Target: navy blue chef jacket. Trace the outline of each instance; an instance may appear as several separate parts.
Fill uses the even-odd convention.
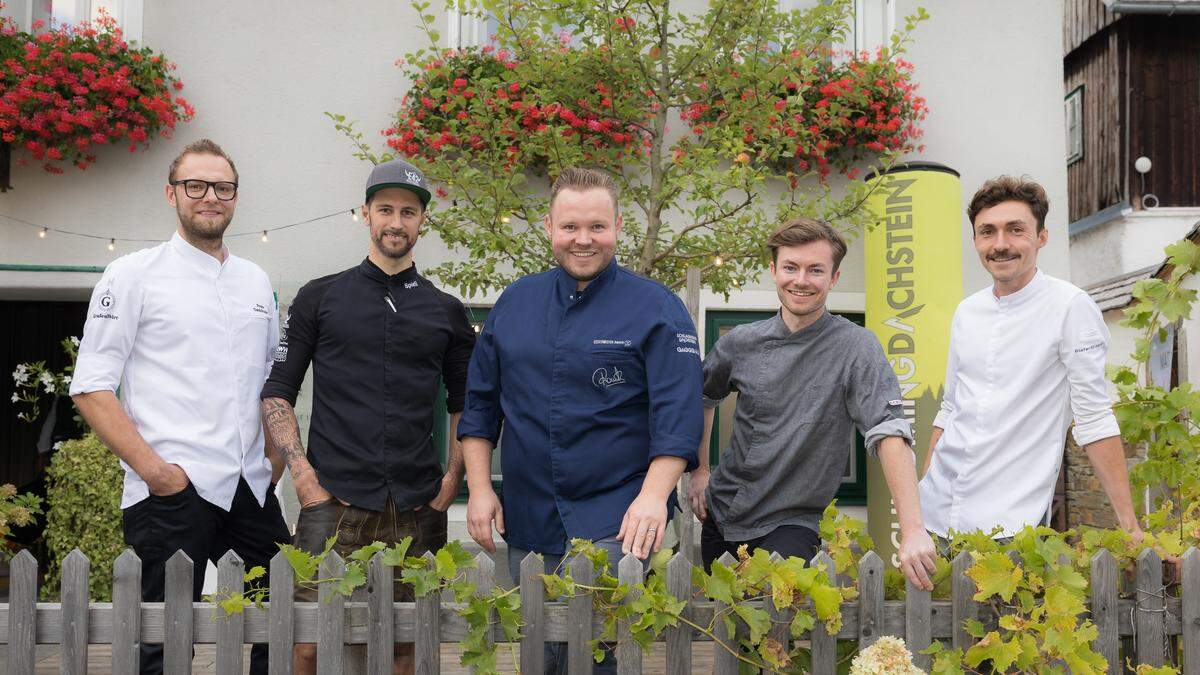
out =
[[[662,455],[685,458],[689,471],[697,466],[697,451],[702,433],[702,369],[695,328],[681,301],[665,287],[614,264],[610,263],[582,292],[576,291],[576,280],[560,268],[520,279],[505,290],[489,315],[470,360],[465,408],[457,429],[459,437],[480,437],[495,443],[501,438],[505,539],[512,546],[543,553],[563,553],[568,538],[600,539],[617,535],[625,511],[639,493],[651,459]],[[668,505],[668,516],[676,501],[673,492]]]

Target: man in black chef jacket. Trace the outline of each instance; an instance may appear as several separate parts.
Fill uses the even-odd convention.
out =
[[[378,540],[390,544],[411,535],[410,556],[441,548],[447,541],[447,510],[459,490],[464,470],[460,445],[453,440],[444,472],[431,439],[439,377],[445,382],[452,440],[463,405],[467,370],[475,339],[462,302],[438,289],[417,273],[411,258],[431,195],[421,172],[406,162],[395,160],[375,166],[368,181],[363,212],[370,234],[368,258],[353,268],[311,281],[301,288],[288,311],[272,371],[262,391],[262,411],[269,439],[287,461],[301,508],[295,536],[296,547],[319,554],[328,538],[336,536],[335,548],[342,556]],[[307,451],[301,443],[293,407],[310,362],[313,368],[313,404]],[[315,673],[316,645],[302,644],[295,647],[295,673]],[[400,644],[396,648],[397,671],[412,672],[412,644]],[[412,601],[411,587],[396,583],[396,601]],[[300,589],[295,599],[315,602],[316,591]]]

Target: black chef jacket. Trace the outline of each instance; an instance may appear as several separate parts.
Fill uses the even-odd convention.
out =
[[[357,267],[311,281],[301,288],[288,311],[272,369],[261,396],[280,398],[294,404],[310,362],[313,368],[313,402],[307,453],[321,486],[340,499],[366,509],[383,510],[390,495],[401,509],[426,504],[438,493],[443,472],[432,441],[433,413],[440,375],[445,382],[447,411],[454,414],[463,408],[467,370],[476,337],[461,302],[436,288],[412,267],[391,277],[367,259]]]

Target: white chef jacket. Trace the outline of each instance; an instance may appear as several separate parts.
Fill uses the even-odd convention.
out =
[[[918,485],[925,527],[943,537],[949,531],[990,530],[998,524],[1004,528],[997,536],[1010,536],[1026,525],[1038,525],[1048,511],[1063,454],[1065,435],[1073,416],[1075,441],[1081,446],[1120,434],[1107,391],[1105,365],[1109,334],[1098,308],[1086,293],[1069,283],[1038,272],[1028,285],[1015,293],[997,298],[991,286],[960,302],[952,322],[950,349],[943,400],[933,425],[944,430],[935,449],[929,470]]]
[[[272,468],[265,457],[260,414],[260,395],[278,338],[278,311],[266,272],[252,262],[227,253],[223,263],[186,242],[177,232],[168,242],[120,257],[108,266],[92,296],[70,388],[71,395],[120,388],[121,403],[147,444],[165,461],[181,466],[202,498],[228,511],[242,475],[261,505],[269,487]],[[148,486],[124,461],[125,474],[122,509],[148,497]]]

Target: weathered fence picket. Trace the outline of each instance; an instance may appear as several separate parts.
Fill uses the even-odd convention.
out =
[[[627,619],[622,619],[618,622],[616,655],[619,675],[642,675],[642,651],[632,639],[631,622]],[[642,583],[645,577],[641,560],[632,554],[625,554],[618,566],[618,583],[633,587]],[[622,601],[626,604],[632,603],[640,597],[640,590],[633,589]],[[543,672],[540,670],[523,670],[521,672]]]
[[[1116,561],[1111,552],[1102,549],[1093,556],[1090,565],[1091,618],[1098,630],[1097,638],[1093,642],[1093,648],[1107,660],[1108,664],[1107,672],[1111,675],[1119,675],[1124,671],[1119,656],[1119,618],[1117,614],[1117,572]]]
[[[919,653],[929,647],[932,642],[932,615],[931,592],[916,587],[910,581],[906,581],[905,618],[905,638],[908,649],[912,652],[914,665],[926,672],[930,670],[932,661],[931,656]]]
[[[593,616],[593,602],[590,595],[576,594],[568,598],[567,661],[569,675],[591,675],[593,660],[591,647],[589,643],[593,636],[592,628]],[[594,579],[594,567],[592,561],[585,556],[579,555],[569,561],[569,574],[576,583],[590,585]]]
[[[217,675],[241,675],[243,668],[244,613],[237,612],[227,615],[219,613],[217,632],[216,667]],[[231,549],[218,562],[217,568],[218,572],[217,582],[219,594],[227,594],[231,597],[244,591],[244,580],[245,572],[243,560]]]
[[[390,672],[395,644],[415,642],[416,671],[425,675],[440,673],[440,645],[463,640],[468,629],[450,595],[429,594],[413,603],[393,603],[395,569],[384,564],[382,553],[370,559],[361,600],[342,597],[330,583],[321,584],[318,603],[293,602],[295,574],[281,553],[272,560],[270,579],[275,592],[265,606],[223,616],[219,606],[193,602],[193,561],[178,551],[166,563],[164,603],[140,602],[142,562],[128,550],[113,565],[113,603],[88,602],[89,561],[77,550],[63,560],[62,603],[37,603],[37,560],[22,551],[10,561],[10,603],[0,605],[0,643],[7,644],[7,672],[34,672],[36,644],[60,644],[63,673],[86,672],[88,644],[111,644],[113,673],[136,673],[139,645],[163,644],[166,674],[190,673],[193,644],[215,644],[217,673],[242,673],[245,644],[270,644],[272,675],[291,673],[291,649],[296,642],[317,643],[317,672]],[[1137,557],[1136,587],[1119,595],[1117,560],[1104,550],[1091,559],[1089,615],[1099,630],[1093,647],[1109,661],[1108,673],[1121,673],[1125,662],[1152,665],[1181,663],[1185,674],[1200,675],[1200,553],[1191,548],[1183,557],[1182,589],[1164,587],[1162,560],[1149,548]],[[793,637],[789,629],[795,607],[778,610],[771,599],[756,600],[775,622],[771,632],[785,649],[789,640],[811,647],[811,673],[832,675],[837,669],[838,640],[864,648],[886,634],[904,637],[918,667],[928,669],[931,658],[918,653],[935,640],[948,640],[964,650],[973,643],[961,622],[981,616],[967,572],[973,558],[962,552],[952,563],[952,598],[935,600],[909,583],[904,601],[885,601],[883,585],[884,561],[869,551],[858,564],[858,598],[842,604],[842,627],[832,636],[819,620],[811,631]],[[523,628],[519,659],[522,672],[541,672],[545,643],[565,641],[568,672],[591,673],[593,641],[601,636],[602,622],[587,591],[548,603],[544,594],[542,557],[530,553],[520,564]],[[739,618],[732,629],[722,618],[729,608],[698,597],[692,584],[692,565],[685,555],[677,554],[667,564],[665,582],[668,592],[684,601],[683,622],[664,631],[666,674],[692,673],[693,642],[716,639],[731,647],[713,646],[713,673],[731,675],[739,670],[739,638],[747,628]],[[616,659],[621,675],[641,675],[644,655],[633,638],[629,618],[617,623]],[[218,562],[218,596],[227,597],[244,591],[244,563],[231,551]],[[468,573],[481,597],[497,587],[493,558],[480,553]],[[642,561],[628,554],[617,563],[617,580],[628,587],[639,585],[646,575]],[[574,581],[589,586],[598,577],[590,560],[581,556],[567,561]],[[347,565],[333,552],[322,561],[317,578],[330,579],[343,576]],[[824,551],[811,562],[834,574],[833,560]],[[363,665],[346,660],[347,646],[367,655]],[[625,604],[637,601],[636,591],[621,598]],[[733,566],[737,561],[728,554],[720,562]],[[712,625],[712,635],[692,627]],[[1123,651],[1119,643],[1123,637],[1133,638]],[[489,639],[503,639],[497,627]]]
[[[476,586],[476,597],[486,597],[495,586],[495,564],[491,557],[481,551],[475,558],[475,567],[469,571],[469,580]],[[494,633],[489,633],[487,640],[488,645],[494,644]],[[488,619],[489,623],[494,619],[494,615],[489,615]]]
[[[667,675],[690,675],[692,671],[692,628],[681,622],[677,627],[666,628]],[[682,617],[691,619],[692,615],[691,607],[692,585],[691,575],[692,565],[689,557],[682,554],[676,554],[667,565],[667,590],[677,598],[686,600],[687,604],[681,612]]]
[[[714,646],[713,658],[714,664],[714,675],[738,675],[738,660],[735,654],[719,646]],[[717,639],[734,650],[738,649],[737,633],[731,634],[724,620],[716,620],[714,626],[714,632]],[[716,560],[729,568],[736,564],[736,558],[727,551]],[[714,613],[718,615],[729,610],[729,606],[719,602],[714,605]]]
[[[344,670],[344,657],[343,636],[345,621],[345,597],[335,591],[331,582],[319,585],[317,613],[318,620],[317,633],[317,672],[323,675],[341,675]],[[318,577],[322,579],[341,578],[345,572],[345,563],[337,551],[330,551],[319,566]]]
[[[530,551],[521,562],[519,580],[520,595],[524,638],[521,642],[519,660],[521,673],[542,673],[544,668],[545,621],[543,608],[545,603],[544,586],[541,576],[544,572],[544,561],[539,554]]]
[[[975,584],[966,573],[973,563],[973,555],[963,550],[952,560],[952,622],[952,647],[966,650],[972,643],[972,638],[963,625],[968,620],[977,618],[977,607],[973,599],[976,589]]]
[[[8,635],[8,673],[26,673],[34,671],[36,641],[35,637],[37,588],[37,562],[27,550],[22,550],[10,561]]]
[[[395,637],[394,632],[394,569],[384,564],[384,552],[378,552],[371,559],[368,568],[367,584],[368,602],[368,674],[373,675],[388,675],[393,672],[394,650]]]
[[[859,561],[859,645],[864,649],[875,643],[882,633],[884,599],[883,588],[883,562],[874,551],[868,551]]]
[[[785,652],[790,651],[791,645],[790,625],[795,613],[789,607],[777,608],[773,602],[768,601],[766,609],[771,622],[771,627],[767,635],[780,645],[781,649]],[[783,562],[784,558],[777,553],[772,553],[770,559],[777,563]],[[772,597],[773,591],[766,594],[768,598]]]
[[[442,638],[440,619],[441,597],[437,594],[432,593],[415,599],[415,675],[438,675],[440,671],[440,645]],[[427,551],[423,556],[427,563],[431,566],[435,564],[435,556]]]
[[[836,660],[837,656],[836,637],[828,633],[826,622],[818,620],[812,630],[810,635],[812,670],[813,675],[833,675],[836,671]],[[826,551],[821,551],[812,560],[812,565],[825,569],[830,580],[837,577],[835,563]]]
[[[164,671],[173,675],[180,673],[190,673],[193,651],[193,615],[192,608],[194,568],[193,562],[187,554],[180,550],[169,558],[165,566],[164,610]]]
[[[133,675],[139,671],[139,649],[141,630],[141,561],[132,550],[127,549],[114,561],[113,582],[113,624],[112,669],[113,675]]]
[[[61,647],[62,669],[64,673],[86,673],[88,634],[88,603],[89,560],[77,547],[65,557],[62,564],[61,603]]]
[[[1162,581],[1163,577],[1161,559],[1153,549],[1146,549],[1137,557],[1137,585],[1135,590],[1134,617],[1136,648],[1139,662],[1155,666],[1164,665],[1165,617],[1165,591]]]
[[[1182,585],[1181,624],[1184,673],[1188,675],[1200,675],[1200,551],[1189,549],[1182,558]]]
[[[279,552],[272,559],[270,565],[270,607],[274,610],[268,613],[270,650],[269,655],[269,675],[293,675],[293,649],[295,641],[294,596],[295,572],[283,552]]]

